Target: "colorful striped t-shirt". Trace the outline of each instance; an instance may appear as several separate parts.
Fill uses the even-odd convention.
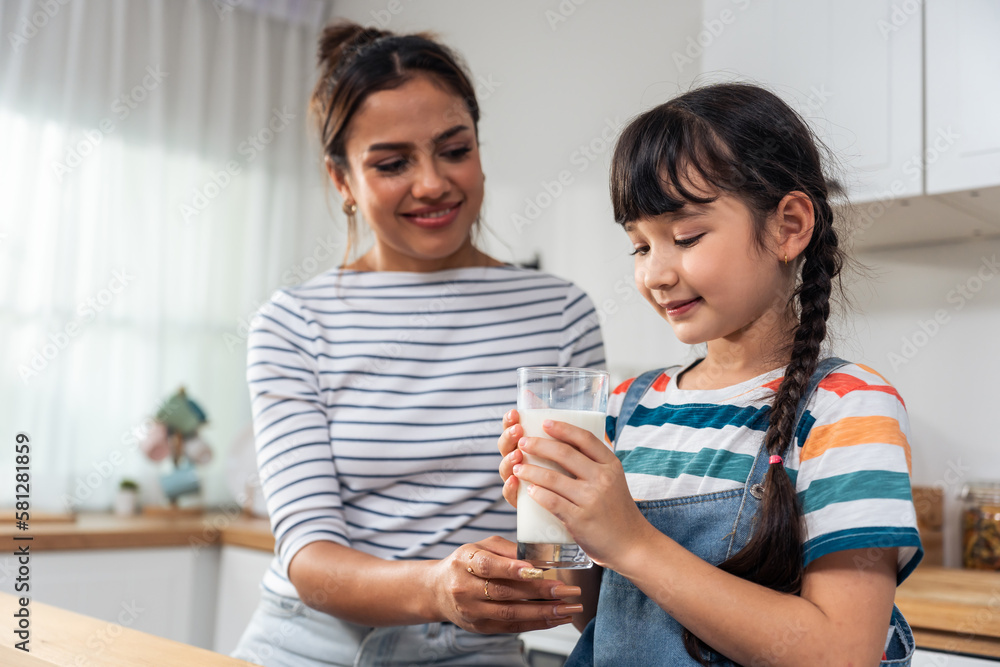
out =
[[[852,364],[841,367],[824,379],[808,404],[784,465],[796,488],[805,520],[804,565],[831,552],[872,547],[898,547],[897,580],[901,582],[922,558],[910,481],[909,423],[902,398],[884,378],[868,367]],[[686,368],[678,366],[666,369],[649,388],[626,426],[616,422],[630,379],[615,389],[610,401],[606,435],[613,442],[618,429],[622,430],[615,450],[623,465],[630,490],[636,500],[657,500],[720,492],[744,487],[767,429],[772,402],[785,369],[778,369],[734,386],[710,390],[681,390],[676,379]]]

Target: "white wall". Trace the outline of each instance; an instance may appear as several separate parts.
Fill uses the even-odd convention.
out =
[[[1000,479],[1000,444],[994,412],[1000,402],[1000,275],[1000,240],[989,240],[860,254],[859,258],[873,273],[871,279],[858,282],[853,290],[857,312],[843,333],[855,341],[840,343],[839,353],[863,361],[885,375],[899,390],[906,403],[911,423],[911,441],[914,484],[944,487],[946,506],[945,565],[960,566],[958,496],[964,483],[977,479]]]

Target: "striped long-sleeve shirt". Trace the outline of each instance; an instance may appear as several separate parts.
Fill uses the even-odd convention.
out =
[[[809,402],[784,465],[796,488],[805,520],[804,565],[835,551],[874,547],[898,547],[897,579],[901,582],[918,563],[922,555],[910,485],[909,423],[902,398],[886,380],[866,366],[850,364],[825,377]],[[785,369],[779,369],[737,385],[716,390],[681,390],[676,381],[683,368],[671,367],[657,378],[626,425],[616,422],[630,380],[616,388],[609,402],[608,437],[613,442],[616,430],[622,429],[615,452],[623,464],[631,493],[636,499],[654,500],[714,493],[743,487],[768,427],[771,405]]]
[[[297,288],[278,292],[253,320],[248,343],[248,371],[259,473],[276,542],[275,558],[261,585],[278,594],[298,597],[287,576],[289,561],[309,542],[327,540],[387,559],[443,558],[460,545],[496,535],[514,539],[515,513],[502,498],[497,445],[503,413],[516,405],[516,367],[523,366],[604,367],[604,354],[598,319],[590,299],[571,283],[537,272],[508,267],[458,269],[429,273],[330,271]]]

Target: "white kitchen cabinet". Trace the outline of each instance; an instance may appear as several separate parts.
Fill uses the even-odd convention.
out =
[[[843,179],[853,202],[917,195],[923,192],[922,163],[922,18],[919,1],[890,0],[704,0],[702,32],[692,37],[677,64],[682,67],[684,53],[701,56],[702,81],[745,80],[762,84],[775,91],[806,117],[846,169]]]
[[[273,553],[235,546],[224,545],[221,550],[220,576],[218,584],[218,597],[214,645],[212,650],[228,655],[234,650],[260,600],[259,585],[273,558]]]
[[[530,664],[545,663],[543,659],[537,658],[536,653],[546,657],[551,656],[567,657],[572,651],[581,634],[571,623],[552,628],[527,632],[520,635]]]
[[[1000,47],[1000,3],[995,0],[926,0],[926,105],[927,193],[932,194],[1000,185]]]
[[[997,663],[995,659],[952,654],[918,649],[915,653],[912,662],[912,667],[996,667]]]
[[[94,663],[101,664],[99,657],[104,648],[120,634],[120,628],[125,627],[211,650],[214,625],[219,552],[216,548],[171,547],[158,548],[53,551],[31,554],[31,599],[107,621],[107,632],[88,639]]]

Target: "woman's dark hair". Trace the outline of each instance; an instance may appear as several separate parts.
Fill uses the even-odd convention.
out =
[[[454,118],[442,118],[442,123],[454,123],[462,110],[469,112],[477,138],[480,113],[473,85],[459,57],[447,47],[437,42],[428,33],[401,35],[344,21],[327,25],[319,38],[317,55],[320,74],[310,99],[309,112],[317,126],[325,157],[329,157],[338,168],[347,169],[345,142],[351,119],[369,95],[379,91],[397,88],[419,75],[427,76],[463,100],[459,108],[452,110]],[[356,231],[348,229],[348,247]]]
[[[766,221],[787,194],[798,191],[810,198],[814,211],[814,231],[800,261],[800,277],[789,303],[798,313],[798,324],[793,333],[789,361],[770,410],[768,427],[764,440],[768,454],[785,456],[792,441],[796,407],[815,369],[826,334],[832,288],[844,262],[828,199],[830,186],[824,175],[818,142],[801,117],[773,93],[753,85],[732,83],[697,88],[639,115],[626,127],[617,143],[612,163],[611,194],[616,222],[623,224],[680,210],[689,203],[707,204],[722,194],[734,195],[748,207],[754,220],[754,239],[759,249],[767,247]],[[802,519],[795,487],[782,465],[770,465],[764,480],[764,493],[755,531],[746,546],[720,565],[720,569],[778,591],[793,594],[802,592]],[[688,653],[702,665],[712,665],[717,654],[686,629],[684,639]],[[709,188],[693,187],[691,177],[696,174]]]

